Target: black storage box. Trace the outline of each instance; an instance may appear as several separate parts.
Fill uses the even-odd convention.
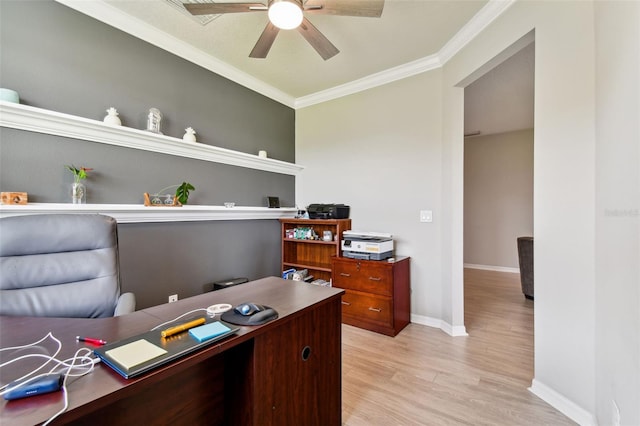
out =
[[[249,281],[247,278],[233,278],[231,279],[218,281],[213,283],[213,291],[218,290],[230,287],[241,284],[246,283]]]
[[[312,204],[307,207],[308,214],[310,219],[344,219],[349,218],[350,207],[343,204]]]

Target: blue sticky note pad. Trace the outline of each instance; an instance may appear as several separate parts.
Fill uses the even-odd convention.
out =
[[[213,322],[204,325],[189,329],[189,334],[195,338],[198,342],[202,342],[231,331],[228,327],[219,322]]]

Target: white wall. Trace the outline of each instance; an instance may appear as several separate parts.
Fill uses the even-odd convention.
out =
[[[596,2],[596,94],[597,98],[596,121],[596,313],[596,388],[597,414],[601,424],[615,424],[614,400],[620,411],[620,425],[640,425],[640,182],[640,2]]]
[[[301,109],[297,112],[296,163],[307,166],[297,180],[296,199],[300,207],[313,203],[344,203],[351,206],[352,228],[357,230],[386,232],[394,235],[396,254],[411,256],[412,313],[441,319],[441,262],[440,253],[441,205],[441,124],[440,71],[434,71],[325,103]],[[419,212],[422,208],[433,210],[434,223],[419,223]]]
[[[533,129],[520,130],[496,134],[465,138],[464,149],[464,265],[476,265],[518,271],[519,266],[517,244],[517,237],[533,235],[533,146],[534,136]]]
[[[638,379],[638,257],[637,240],[627,240],[635,266],[624,263],[622,267],[629,270],[615,288],[631,299],[616,316],[616,298],[601,302],[595,296],[607,291],[599,276],[616,270],[597,258],[596,239],[615,245],[617,237],[602,218],[597,220],[596,184],[604,183],[603,193],[611,189],[605,177],[616,172],[616,166],[596,159],[596,149],[604,148],[607,140],[596,139],[596,115],[599,135],[606,139],[616,136],[616,117],[632,114],[636,122],[639,114],[637,104],[627,100],[621,104],[605,98],[609,88],[616,88],[611,72],[621,69],[624,76],[634,75],[637,89],[637,37],[631,42],[616,33],[618,14],[625,29],[637,31],[637,2],[628,2],[626,11],[605,13],[611,2],[597,2],[598,12],[606,15],[596,18],[594,1],[558,1],[553,2],[517,1],[441,69],[297,112],[296,161],[309,167],[298,180],[297,199],[303,203],[322,201],[351,203],[355,226],[394,233],[399,237],[398,252],[412,256],[413,315],[438,318],[455,330],[463,326],[463,87],[472,75],[514,43],[535,29],[535,77],[534,206],[536,298],[535,309],[535,376],[531,390],[581,424],[612,424],[605,407],[610,395],[620,399],[622,417],[629,424],[640,424],[637,413]],[[611,49],[624,48],[599,64],[597,107],[596,111],[596,22],[599,26],[598,41]],[[417,223],[417,209],[434,209],[434,224]],[[637,222],[624,225],[624,230],[638,236]],[[596,337],[610,347],[596,355]],[[624,130],[624,136],[638,139],[637,127]],[[638,184],[637,173],[627,178]],[[623,332],[625,337],[604,337]],[[628,49],[635,51],[627,63]],[[638,161],[637,150],[633,157],[626,161]]]
[[[591,423],[593,419],[595,397],[594,318],[595,293],[594,270],[594,150],[595,140],[593,120],[595,112],[594,79],[593,2],[518,2],[444,67],[445,88],[458,83],[525,34],[534,29],[536,48],[535,68],[534,215],[536,297],[535,312],[535,376],[532,388],[536,393],[582,423]],[[458,105],[451,111],[443,110],[444,116],[457,113]],[[463,142],[453,138],[448,142],[455,146]],[[445,283],[457,288],[462,283]],[[462,188],[454,187],[452,193],[458,193]],[[453,267],[460,263],[454,258]],[[454,229],[463,225],[454,223]]]
[[[531,30],[535,30],[536,55],[535,63],[534,216],[536,298],[535,311],[535,376],[532,387],[535,392],[581,423],[592,423],[595,406],[594,308],[595,304],[594,256],[595,220],[594,204],[595,192],[594,188],[595,138],[593,121],[595,110],[593,3],[564,1],[554,2],[523,2],[515,4],[444,67],[445,90],[461,81]],[[451,110],[444,108],[443,116],[456,115],[460,107],[456,104]],[[463,143],[459,138],[444,141],[454,149]],[[463,261],[453,258],[452,264],[455,269]],[[463,283],[454,281],[443,285],[457,287]],[[453,185],[452,193],[457,194],[463,189]],[[454,210],[463,207],[452,200]],[[452,171],[454,176],[462,173],[462,169]],[[453,223],[453,228],[463,227],[461,223]],[[463,318],[453,318],[454,324]],[[445,126],[452,124],[445,118]]]

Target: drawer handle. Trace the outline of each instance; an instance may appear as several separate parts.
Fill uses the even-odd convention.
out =
[[[370,275],[369,280],[376,281],[380,281],[383,279],[379,277],[371,277]]]
[[[381,308],[377,308],[369,307],[368,309],[371,311],[380,312],[383,310]]]
[[[350,277],[350,274],[346,273],[340,273],[341,276],[346,277]]]
[[[350,306],[351,304],[347,302],[343,301],[340,302],[344,305],[346,305]]]

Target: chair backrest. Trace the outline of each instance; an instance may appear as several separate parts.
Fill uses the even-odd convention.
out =
[[[8,217],[0,219],[0,315],[10,315],[95,318],[113,316],[120,293],[117,227],[116,220],[108,216],[93,214],[51,214]]]

